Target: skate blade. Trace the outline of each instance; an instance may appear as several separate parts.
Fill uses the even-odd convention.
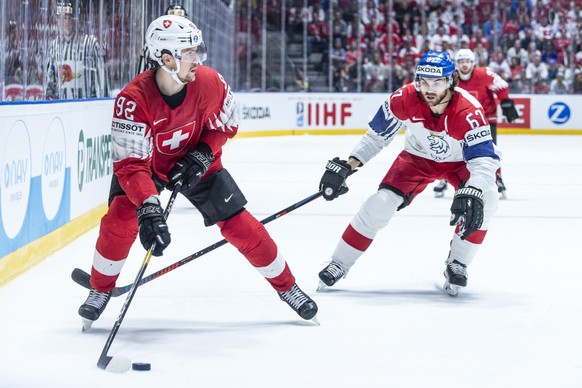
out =
[[[444,196],[444,191],[442,192],[435,192],[435,198],[443,198]]]
[[[327,286],[324,282],[320,280],[318,286],[316,290],[318,292],[323,290],[328,287]]]
[[[92,325],[95,322],[84,318],[82,318],[82,332],[85,332],[91,329]]]
[[[500,199],[502,200],[506,200],[507,198],[507,196],[505,192],[506,191],[502,191],[500,194]]]
[[[315,316],[310,320],[313,322],[319,326],[320,326],[320,323],[317,318],[317,315]]]
[[[455,285],[448,282],[450,281],[446,280],[444,285],[443,288],[450,296],[454,297],[458,296],[459,291],[461,288],[461,286]]]

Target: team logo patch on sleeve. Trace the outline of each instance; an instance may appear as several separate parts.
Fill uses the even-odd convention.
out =
[[[146,124],[142,123],[133,122],[133,121],[124,120],[117,118],[112,118],[112,125],[111,130],[113,136],[122,137],[132,137],[136,136],[142,138],[144,137],[146,129]]]
[[[486,127],[481,127],[473,129],[469,131],[465,134],[465,140],[468,146],[472,146],[488,141],[492,141],[491,130],[489,126],[484,126]]]

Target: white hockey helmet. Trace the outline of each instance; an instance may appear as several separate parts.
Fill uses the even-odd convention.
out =
[[[473,62],[475,62],[475,55],[472,50],[468,49],[459,49],[456,54],[455,57],[455,61],[457,62],[461,60],[468,59],[472,61]]]
[[[146,43],[148,47],[150,58],[163,66],[161,59],[163,53],[168,52],[180,61],[182,58],[182,49],[196,48],[200,64],[207,59],[207,50],[203,40],[201,30],[193,23],[184,17],[175,15],[163,15],[152,22],[149,26],[146,32]]]

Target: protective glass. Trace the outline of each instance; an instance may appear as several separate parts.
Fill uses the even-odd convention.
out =
[[[176,59],[190,63],[199,64],[203,63],[207,58],[207,50],[203,41],[201,44],[193,48],[189,48],[181,50],[181,55],[175,57],[178,58]]]
[[[417,85],[417,89],[420,89],[421,91],[428,92],[439,93],[444,91],[450,87],[452,80],[449,78],[441,77],[443,78],[420,78],[416,81]]]

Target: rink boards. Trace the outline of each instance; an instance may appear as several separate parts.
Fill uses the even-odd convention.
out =
[[[0,104],[0,286],[32,266],[97,224],[106,209],[106,201],[112,172],[110,144],[110,128],[113,99],[59,102],[39,102]],[[386,98],[384,94],[300,93],[237,93],[237,103],[240,126],[238,137],[364,133],[367,123]],[[499,133],[582,134],[582,111],[574,108],[582,106],[582,96],[571,95],[563,96],[513,95],[521,119],[511,124],[506,123],[500,115]]]

